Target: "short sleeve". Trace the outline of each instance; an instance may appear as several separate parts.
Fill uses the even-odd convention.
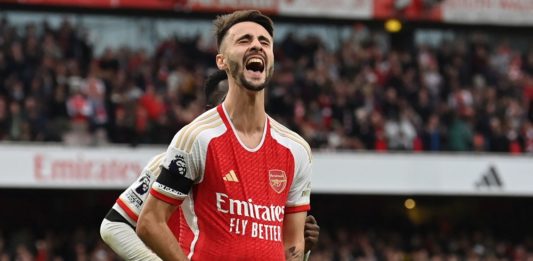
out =
[[[171,204],[178,205],[186,198],[194,183],[200,176],[201,171],[198,148],[199,148],[197,144],[193,144],[189,150],[179,147],[180,139],[183,131],[183,129],[179,132],[178,132],[169,146],[165,154],[161,164],[161,172],[159,176],[152,186],[150,192],[150,194],[159,199]]]
[[[295,151],[294,159],[295,157],[295,174],[294,179],[289,192],[285,213],[292,213],[308,211],[310,208],[311,180],[312,165],[312,161],[311,157],[304,148],[301,148],[293,151]]]
[[[133,225],[136,225],[136,221],[149,193],[148,194],[150,188],[157,178],[160,172],[159,166],[163,159],[165,154],[161,153],[151,159],[143,169],[140,176],[119,196],[113,208],[117,211]]]

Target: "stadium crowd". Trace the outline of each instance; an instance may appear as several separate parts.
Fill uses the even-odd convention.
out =
[[[533,260],[533,229],[530,225],[533,210],[530,206],[533,198],[497,197],[442,197],[438,196],[416,197],[417,207],[408,211],[403,207],[404,196],[358,195],[338,195],[318,194],[313,196],[313,208],[310,213],[316,217],[321,229],[318,243],[312,251],[310,260],[319,261],[427,261],[481,261],[522,261]],[[101,240],[98,232],[101,220],[120,192],[115,191],[43,190],[14,190],[0,191],[0,202],[6,210],[24,209],[29,211],[4,211],[0,217],[0,261],[104,261],[121,260]]]
[[[446,260],[453,261],[466,260],[470,261],[479,260],[533,260],[533,238],[518,241],[514,241],[508,238],[497,236],[487,231],[457,231],[447,234],[437,229],[422,231],[411,234],[396,230],[379,227],[358,230],[351,227],[335,227],[334,231],[322,229],[318,246],[312,252],[310,261],[350,261],[354,260],[367,261],[423,261],[430,260],[435,261]],[[0,233],[0,261],[59,261],[63,260],[84,261],[104,261],[121,260],[100,239],[96,229],[85,229],[79,228],[72,231],[61,232],[50,229],[42,235],[37,235],[29,230],[17,231],[11,234]]]
[[[94,229],[89,230],[80,228],[73,231],[59,232],[58,230],[50,229],[42,235],[38,235],[29,229],[23,229],[4,236],[0,235],[0,261],[61,261],[65,260],[88,261],[105,261],[120,260],[116,255],[99,237],[98,230]]]
[[[328,50],[319,37],[296,38],[291,35],[277,41],[275,75],[268,92],[268,110],[272,116],[296,130],[315,148],[336,150],[483,151],[521,153],[533,153],[533,49],[521,50],[513,48],[504,40],[490,41],[480,33],[467,39],[459,37],[452,41],[445,41],[437,47],[419,45],[407,50],[385,48],[373,41],[372,33],[362,34],[354,30],[353,36],[341,42],[337,50]],[[166,144],[175,132],[203,110],[203,79],[213,66],[215,47],[199,38],[169,38],[162,41],[151,55],[147,50],[108,49],[96,57],[85,32],[66,21],[58,28],[53,28],[45,22],[16,27],[3,18],[0,22],[0,141],[58,141],[76,145],[94,145],[110,143],[147,144]]]
[[[315,148],[330,150],[420,151],[460,151],[522,153],[533,153],[533,49],[515,49],[506,41],[477,34],[432,46],[419,45],[407,50],[385,48],[373,40],[372,33],[358,32],[355,27],[353,36],[341,42],[337,50],[329,50],[319,37],[298,38],[290,35],[276,42],[276,72],[268,93],[268,111],[272,116],[296,130]],[[203,79],[213,67],[215,47],[199,38],[169,38],[161,41],[153,53],[146,50],[109,49],[96,56],[85,32],[66,21],[57,29],[45,23],[15,26],[5,19],[0,19],[0,141],[34,142],[41,141],[63,142],[69,145],[100,145],[109,143],[140,144],[167,144],[177,131],[204,110]],[[533,238],[510,238],[492,233],[489,227],[481,231],[434,227],[406,232],[390,227],[369,226],[361,228],[324,223],[317,217],[322,228],[319,243],[310,260],[435,260],[533,260]],[[91,260],[120,260],[100,239],[97,227],[81,227],[68,230],[53,228],[11,228],[0,222],[0,261]]]
[[[364,231],[351,231],[339,227],[335,234],[337,239],[332,239],[329,234],[325,234],[320,240],[318,249],[314,250],[310,260],[322,261],[329,260],[347,261],[352,260],[374,260],[399,261],[404,260],[423,261],[430,260],[434,261],[447,260],[451,261],[468,260],[531,260],[533,256],[532,245],[531,241],[515,243],[497,238],[490,234],[479,232],[464,233],[445,237],[432,232],[408,235],[395,231],[378,231],[374,230]]]

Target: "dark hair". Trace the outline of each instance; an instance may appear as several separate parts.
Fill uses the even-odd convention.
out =
[[[254,22],[260,25],[265,28],[272,38],[273,36],[273,23],[271,19],[263,14],[257,10],[239,10],[241,11],[236,11],[230,14],[222,15],[217,17],[213,22],[214,27],[214,31],[217,41],[217,48],[220,49],[221,42],[222,42],[228,30],[234,25],[238,23],[247,21]]]
[[[217,92],[218,87],[220,82],[227,80],[227,72],[220,70],[218,70],[213,73],[207,76],[204,84],[204,88],[206,103],[206,109],[212,108],[222,101],[225,96],[219,91]]]

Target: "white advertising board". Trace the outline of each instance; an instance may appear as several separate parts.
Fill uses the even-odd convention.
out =
[[[353,194],[442,195],[484,195],[533,196],[533,158],[528,156],[477,155],[471,154],[454,155],[432,154],[391,154],[369,153],[326,153],[314,152],[314,158],[312,180],[314,193]],[[55,146],[38,146],[0,145],[0,188],[52,188],[71,189],[76,188],[99,189],[122,189],[130,185],[150,158],[164,151],[165,147],[136,148],[120,147],[77,148]]]
[[[441,9],[442,11],[442,19],[444,22],[459,23],[484,24],[507,25],[529,25],[533,24],[533,0],[447,0],[443,2]]]

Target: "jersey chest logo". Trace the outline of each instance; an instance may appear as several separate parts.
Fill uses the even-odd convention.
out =
[[[282,170],[272,169],[270,170],[269,171],[269,179],[271,188],[276,192],[279,193],[283,192],[286,187],[287,183],[287,177],[285,171]]]

